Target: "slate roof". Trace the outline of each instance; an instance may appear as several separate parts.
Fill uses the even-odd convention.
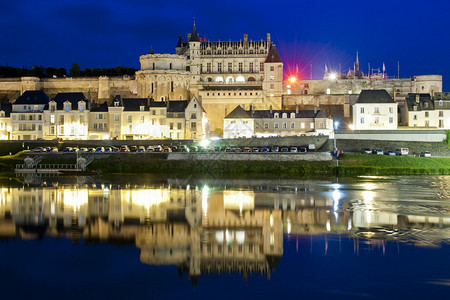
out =
[[[414,111],[414,106],[417,106],[416,111],[430,111],[435,109],[434,104],[434,102],[429,94],[423,94],[409,93],[407,98],[406,99],[406,103],[409,111]],[[417,100],[416,95],[419,95],[419,101],[417,104]]]
[[[122,102],[124,109],[124,111],[140,111],[140,107],[143,106],[144,106],[144,111],[149,111],[148,100],[147,98],[124,98],[123,97]]]
[[[388,94],[386,90],[362,90],[356,102],[357,103],[375,103],[384,104],[395,103],[395,102],[392,97]]]
[[[34,90],[32,91],[25,91],[22,95],[18,97],[14,103],[15,104],[48,104],[49,101],[49,97],[43,91],[39,90]]]
[[[279,114],[279,118],[281,119],[283,113],[286,113],[288,118],[292,117],[291,116],[291,113],[295,113],[295,118],[327,118],[327,117],[321,110],[317,110],[315,113],[314,110],[299,110],[298,113],[294,110],[272,110],[272,112],[269,111],[271,110],[254,110],[253,113],[253,117],[256,118],[274,118],[274,114],[277,113]]]
[[[200,41],[199,36],[196,29],[195,23],[194,23],[191,35],[189,41],[192,42],[198,42]]]
[[[450,93],[448,92],[435,92],[435,100],[450,100]]]
[[[82,92],[74,92],[72,93],[58,93],[52,100],[56,102],[57,104],[57,110],[63,110],[64,108],[64,102],[68,101],[70,102],[72,106],[72,110],[77,110],[78,108],[78,103],[79,101],[83,101],[87,104],[87,100]]]
[[[172,101],[173,100],[169,101],[169,106],[167,112],[171,113],[172,112],[182,112],[184,113],[186,108],[188,104],[188,100],[176,100]]]
[[[253,110],[253,112],[244,110],[241,106],[237,106],[232,112],[225,117],[227,119],[236,119],[253,118],[257,119],[268,118],[274,118],[274,114],[277,113],[279,114],[279,118],[282,119],[282,114],[285,113],[287,114],[287,118],[291,118],[291,113],[295,113],[295,118],[328,118],[321,110],[313,111],[315,110],[299,110],[297,113],[296,110]]]
[[[98,105],[93,105],[90,110],[92,112],[108,112],[108,106],[106,101],[104,102],[100,105],[96,104]]]
[[[12,112],[12,103],[6,102],[1,102],[0,105],[0,110],[4,111],[5,113],[5,117],[10,117],[10,113]]]
[[[282,63],[281,59],[277,50],[276,46],[272,44],[269,50],[267,57],[265,61],[265,63]]]
[[[244,118],[246,119],[251,118],[250,114],[246,111],[239,105],[236,108],[226,116],[225,119],[237,119]]]

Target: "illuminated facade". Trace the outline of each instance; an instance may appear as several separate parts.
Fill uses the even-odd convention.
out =
[[[388,93],[384,90],[366,90],[362,91],[353,107],[353,125],[355,130],[393,130],[397,129],[398,123],[398,105]]]
[[[434,95],[426,94],[408,94],[405,105],[402,106],[400,110],[403,123],[402,125],[415,128],[438,129],[445,130],[450,129],[450,93],[434,93]]]
[[[333,130],[333,120],[325,115],[322,111],[316,110],[284,110],[255,110],[251,107],[248,111],[244,110],[240,105],[224,119],[224,138],[254,137],[289,136],[312,135],[329,135]]]
[[[108,106],[106,102],[100,105],[91,103],[82,93],[60,93],[54,98],[50,100],[43,91],[27,91],[11,105],[5,103],[0,111],[0,139],[7,140],[25,140],[48,139],[78,140],[119,139],[139,140],[146,139],[189,139],[198,140],[208,136],[209,124],[205,110],[195,96],[191,100],[161,101],[155,101],[150,98],[122,98],[118,95],[114,99],[112,105]]]

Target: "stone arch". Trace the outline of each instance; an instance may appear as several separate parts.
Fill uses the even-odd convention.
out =
[[[244,77],[240,75],[240,77],[239,75],[236,79],[236,82],[245,82],[245,78]]]
[[[230,76],[226,78],[226,83],[233,83],[234,82],[234,78],[231,76]]]
[[[223,77],[219,76],[217,78],[216,76],[215,82],[224,82],[224,81]]]
[[[250,81],[248,82],[252,81],[252,82],[257,80],[254,78],[256,77],[249,77],[247,81]]]

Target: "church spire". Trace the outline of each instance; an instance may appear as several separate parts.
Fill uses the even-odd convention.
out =
[[[359,58],[358,51],[356,51],[356,55],[355,70],[353,71],[358,72],[359,70]]]
[[[148,54],[154,54],[153,48],[151,44],[151,46],[150,53]]]

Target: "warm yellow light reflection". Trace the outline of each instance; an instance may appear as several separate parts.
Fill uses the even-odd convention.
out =
[[[64,208],[68,208],[71,207],[74,211],[78,210],[83,206],[88,204],[88,190],[86,189],[74,189],[72,190],[64,190],[63,193],[63,202]]]
[[[250,210],[254,209],[255,204],[254,203],[254,192],[252,191],[224,191],[224,207],[227,209],[237,210],[241,211],[246,210]]]

